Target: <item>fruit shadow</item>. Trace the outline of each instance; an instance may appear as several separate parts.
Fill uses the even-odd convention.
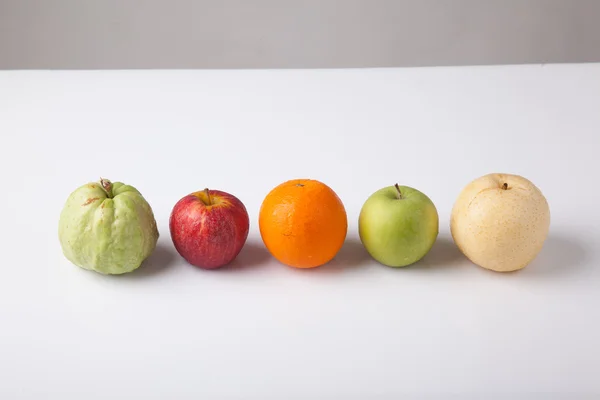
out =
[[[550,277],[563,276],[570,276],[580,274],[589,274],[593,273],[594,266],[590,263],[586,264],[587,254],[585,243],[574,238],[558,235],[552,235],[547,238],[541,251],[535,259],[527,266],[523,269],[517,271],[505,273],[508,275],[531,276],[537,278],[546,276]]]
[[[329,262],[316,268],[300,269],[293,268],[292,270],[302,273],[319,274],[325,274],[338,273],[348,271],[365,264],[370,263],[372,259],[362,244],[359,238],[353,237],[347,237],[342,247],[334,258]]]
[[[372,259],[364,247],[359,238],[353,237],[348,237],[338,253],[331,262],[330,266],[341,268],[356,267],[371,261]]]
[[[431,249],[422,259],[415,263],[406,267],[409,270],[413,269],[416,270],[429,271],[440,270],[467,264],[468,260],[458,248],[451,237],[447,236],[440,236],[439,235]]]
[[[251,268],[260,268],[269,265],[272,260],[272,257],[262,242],[246,242],[244,246],[238,255],[230,264],[218,269],[223,272],[245,270]]]
[[[172,245],[167,244],[162,242],[158,242],[153,252],[142,264],[139,268],[127,274],[119,275],[112,275],[115,277],[121,279],[130,279],[148,278],[166,272],[170,266],[176,263],[178,255]]]

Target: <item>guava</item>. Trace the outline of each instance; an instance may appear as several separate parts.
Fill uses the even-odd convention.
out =
[[[112,182],[107,179],[100,179],[100,181],[89,183],[79,187],[70,194],[61,212],[59,222],[59,238],[64,256],[76,266],[103,274],[123,274],[136,270],[155,249],[159,235],[152,208],[139,191],[132,186],[119,182]]]

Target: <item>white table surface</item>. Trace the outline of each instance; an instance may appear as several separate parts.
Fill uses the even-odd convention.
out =
[[[436,395],[440,398],[488,395],[509,398],[579,398],[600,394],[600,215],[599,206],[600,64],[408,69],[291,71],[0,71],[0,138],[2,177],[2,275],[0,279],[0,398],[7,399],[397,399],[399,395]],[[518,173],[534,181],[548,197],[553,222],[545,248],[532,264],[519,273],[499,274],[477,268],[456,251],[449,233],[449,211],[463,185],[488,172]],[[161,236],[157,250],[142,268],[127,276],[108,277],[74,267],[62,255],[57,237],[57,218],[67,196],[75,187],[102,177],[135,185],[154,208]],[[314,270],[297,270],[280,265],[265,251],[258,233],[257,212],[266,193],[280,182],[301,176],[318,179],[333,187],[346,205],[349,221],[348,241],[333,263]],[[429,255],[414,267],[395,270],[370,261],[357,238],[357,218],[361,205],[373,191],[396,182],[420,189],[432,198],[440,214],[440,237]],[[250,210],[251,230],[246,246],[232,266],[218,271],[203,271],[184,263],[173,248],[168,229],[168,215],[178,198],[207,186],[236,194]]]

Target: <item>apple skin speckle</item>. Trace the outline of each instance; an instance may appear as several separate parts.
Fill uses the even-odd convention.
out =
[[[235,196],[223,191],[206,189],[206,190],[192,193],[181,198],[174,206],[169,219],[169,228],[174,246],[178,253],[190,264],[203,269],[218,269],[232,262],[242,250],[249,233],[249,216],[243,203]]]
[[[433,202],[427,195],[412,187],[403,186],[397,185],[382,188],[373,193],[364,203],[359,214],[359,237],[364,247],[371,256],[381,264],[395,268],[408,266],[415,263],[424,257],[432,248],[439,234],[439,215]]]

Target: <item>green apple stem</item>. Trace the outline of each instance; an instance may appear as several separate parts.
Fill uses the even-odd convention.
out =
[[[398,199],[403,199],[403,197],[399,186],[397,183],[394,185],[397,191]]]
[[[113,198],[112,188],[113,188],[111,181],[107,179],[101,178],[100,177],[100,182],[102,187],[107,194],[108,198]]]
[[[508,188],[508,184],[506,183],[504,183],[502,187],[503,190],[507,190]]]
[[[206,189],[204,190],[206,195],[208,204],[206,205],[212,205],[211,197],[210,196],[209,190],[208,188],[204,188]]]

